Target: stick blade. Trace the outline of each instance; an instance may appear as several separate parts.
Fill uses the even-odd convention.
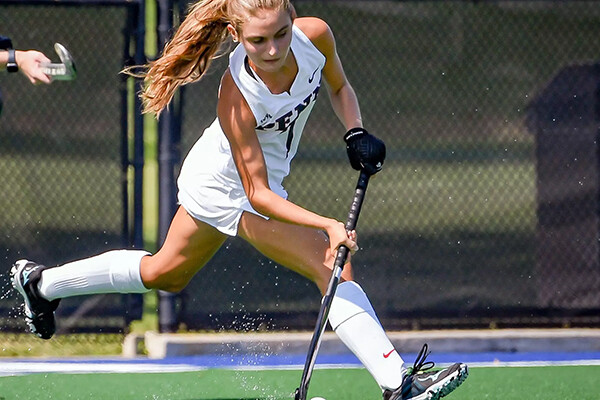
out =
[[[59,43],[55,43],[54,48],[62,63],[42,63],[41,66],[45,74],[52,77],[53,80],[63,80],[67,81],[74,80],[77,74],[74,60],[70,53],[66,48],[66,47]]]

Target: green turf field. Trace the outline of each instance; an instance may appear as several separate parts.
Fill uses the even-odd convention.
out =
[[[0,378],[0,399],[137,399],[227,400],[262,399],[290,399],[299,382],[301,370],[240,371],[213,369],[196,372],[159,374],[39,374]],[[549,400],[595,400],[599,398],[600,388],[600,366],[557,366],[551,367],[519,367],[471,368],[469,379],[448,398],[454,400],[508,400],[538,399]],[[321,396],[327,399],[364,400],[381,398],[379,389],[364,369],[315,370],[308,397]]]

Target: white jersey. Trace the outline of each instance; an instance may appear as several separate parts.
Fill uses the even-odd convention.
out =
[[[282,197],[287,199],[287,194],[282,185],[284,178],[290,173],[290,164],[297,151],[299,140],[320,88],[321,80],[321,73],[326,61],[325,57],[299,28],[294,25],[292,31],[291,50],[298,66],[298,72],[288,92],[273,94],[255,72],[250,68],[245,50],[240,44],[230,54],[229,68],[233,79],[250,108],[256,120],[256,132],[264,157],[271,190]],[[178,180],[179,192],[178,196],[180,204],[194,217],[215,227],[222,232],[232,236],[236,234],[239,219],[244,210],[258,214],[251,206],[247,198],[232,157],[230,146],[217,118],[204,132],[202,136],[191,149],[185,160]]]

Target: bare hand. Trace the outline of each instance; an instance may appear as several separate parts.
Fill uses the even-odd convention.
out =
[[[359,249],[357,243],[357,234],[355,230],[348,232],[342,222],[336,221],[327,229],[327,235],[328,233],[330,244],[330,250],[334,255],[338,248],[342,245],[344,245],[350,249],[351,253],[355,252]]]
[[[19,68],[32,84],[42,83],[51,84],[51,78],[44,73],[41,67],[41,63],[50,63],[51,61],[41,52],[33,50],[27,51],[16,51],[15,54],[16,61]]]

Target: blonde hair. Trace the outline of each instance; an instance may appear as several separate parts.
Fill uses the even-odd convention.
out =
[[[161,57],[145,66],[146,72],[142,73],[146,84],[140,96],[143,102],[143,113],[154,113],[158,116],[163,109],[169,104],[179,86],[198,81],[206,72],[227,37],[227,27],[230,23],[239,33],[245,20],[256,13],[260,9],[268,9],[287,10],[293,17],[295,13],[289,0],[202,0],[191,6],[186,17],[179,27],[171,40],[166,45]]]

